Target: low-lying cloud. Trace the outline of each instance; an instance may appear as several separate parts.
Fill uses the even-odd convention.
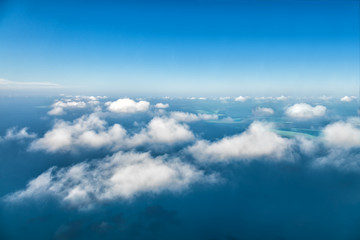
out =
[[[297,103],[299,104],[294,104],[294,105],[287,108],[285,114],[290,117],[294,118],[303,119],[310,119],[312,118],[324,116],[326,112],[326,107],[321,105],[317,105],[313,107],[311,105],[304,103]]]
[[[240,134],[229,137],[227,137],[215,142],[211,142],[204,140],[199,140],[192,146],[187,149],[194,157],[196,159],[201,162],[227,162],[233,160],[246,160],[255,159],[261,157],[265,157],[279,160],[284,154],[292,142],[288,139],[283,138],[270,130],[274,126],[268,123],[256,121],[252,123],[246,131]]]
[[[71,167],[59,168],[53,167],[43,173],[36,178],[30,181],[25,189],[6,196],[4,199],[10,202],[17,202],[29,199],[37,199],[47,197],[55,197],[63,203],[68,204],[83,209],[89,209],[97,203],[120,199],[130,199],[142,193],[147,193],[158,194],[165,191],[174,192],[178,192],[188,188],[192,183],[207,181],[215,181],[214,175],[207,175],[202,171],[191,165],[183,162],[176,158],[168,159],[162,156],[154,158],[149,153],[123,152],[118,152],[113,155],[102,159],[79,163]]]
[[[150,103],[146,101],[142,101],[136,102],[133,100],[129,98],[122,98],[124,99],[119,99],[113,102],[108,102],[104,105],[108,106],[108,110],[112,112],[119,113],[129,113],[144,112],[148,110],[150,105]]]
[[[214,114],[196,114],[184,112],[175,111],[170,113],[170,118],[174,119],[180,122],[193,122],[203,120],[216,120],[218,119],[218,115]]]

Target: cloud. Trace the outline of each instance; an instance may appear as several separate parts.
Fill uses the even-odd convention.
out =
[[[266,157],[276,159],[280,159],[292,142],[288,139],[282,138],[270,130],[273,126],[268,123],[256,121],[252,123],[246,131],[240,134],[229,137],[226,137],[216,142],[211,142],[203,140],[199,140],[192,146],[187,149],[198,161],[205,162],[227,162],[231,160],[248,160],[262,157]]]
[[[136,146],[146,144],[162,143],[163,144],[170,145],[176,143],[185,142],[193,140],[194,136],[187,125],[179,123],[175,119],[163,117],[154,117],[149,123],[146,128],[139,133],[128,139],[129,145]]]
[[[276,97],[276,100],[280,101],[284,101],[288,99],[290,97],[283,96],[283,95],[279,97]]]
[[[48,82],[24,82],[12,81],[4,79],[0,79],[0,89],[5,90],[17,90],[36,89],[46,89],[57,88],[61,88],[61,86],[57,84]]]
[[[52,115],[56,116],[66,114],[65,109],[82,109],[88,107],[90,107],[95,110],[97,109],[99,110],[101,109],[99,105],[100,103],[99,99],[103,99],[107,97],[105,96],[79,96],[71,97],[73,96],[69,96],[67,97],[56,101],[52,104],[52,108],[48,113],[48,115]]]
[[[136,102],[133,100],[128,98],[124,98],[122,99],[118,99],[117,101],[111,102],[107,102],[106,105],[107,106],[109,111],[119,113],[127,113],[144,112],[148,110],[150,105],[150,103],[146,101],[142,101]]]
[[[308,119],[316,117],[320,117],[325,115],[326,111],[327,110],[325,106],[319,105],[312,107],[311,105],[304,103],[299,103],[292,106],[291,106],[286,110],[285,114],[290,117],[294,118],[303,119]]]
[[[351,122],[346,122],[340,121],[328,125],[323,129],[322,133],[322,137],[325,144],[331,147],[338,147],[347,149],[356,147],[360,147],[360,130],[358,126]]]
[[[48,110],[48,115],[52,115],[56,116],[65,114],[65,112],[63,108],[61,107],[54,107],[54,108],[49,111]]]
[[[123,149],[128,149],[144,145],[158,145],[156,144],[171,145],[191,141],[195,138],[187,125],[179,123],[175,119],[164,117],[156,117],[151,120],[146,127],[140,130],[140,132],[130,136],[122,126],[118,124],[108,126],[106,121],[102,119],[95,113],[89,115],[85,115],[71,122],[60,120],[56,121],[52,129],[45,133],[43,137],[35,140],[30,145],[29,150],[36,151],[45,151],[50,153],[61,152],[73,152],[83,148],[99,149],[104,147],[113,151]]]
[[[181,162],[179,159],[173,158],[169,159],[164,156],[160,156],[155,158],[148,153],[141,153],[131,152],[125,153],[120,151],[109,157],[102,159],[79,163],[70,167],[60,168],[53,167],[48,170],[29,182],[25,189],[6,196],[5,200],[11,202],[17,202],[29,199],[37,199],[47,197],[54,197],[63,203],[83,209],[88,209],[98,203],[120,199],[130,199],[142,193],[149,193],[158,194],[165,191],[178,192],[188,188],[192,184],[196,182],[209,181],[215,181],[215,175],[207,175],[202,171],[189,164]]]
[[[254,115],[263,116],[273,115],[274,114],[274,110],[271,108],[261,107],[257,107],[254,111],[253,109],[253,113]]]
[[[203,120],[217,120],[218,118],[218,116],[214,114],[196,114],[184,112],[175,111],[170,113],[170,117],[180,122],[191,122]]]
[[[60,120],[56,121],[54,127],[49,131],[45,133],[43,137],[32,142],[29,149],[32,150],[43,150],[47,152],[69,151],[73,151],[78,148],[84,147],[93,148],[98,148],[105,147],[112,148],[117,142],[121,142],[125,138],[126,132],[118,123],[110,127],[106,127],[107,123],[94,113],[92,114],[83,116],[71,122]]]
[[[86,103],[83,101],[57,101],[53,104],[52,105],[53,109],[51,109],[48,113],[48,115],[61,115],[65,114],[65,113],[64,109],[67,108],[74,108],[72,109],[79,108],[84,108],[86,107]]]
[[[169,107],[169,104],[159,103],[158,102],[155,106],[155,107],[160,109],[164,109]]]
[[[355,96],[345,96],[341,98],[340,101],[345,102],[350,102],[357,99],[357,97]]]
[[[235,100],[235,101],[244,102],[248,100],[249,99],[251,98],[247,96],[243,97],[245,96],[238,96],[240,97],[236,97]]]
[[[5,135],[3,138],[3,140],[18,140],[27,139],[36,138],[36,134],[34,133],[29,133],[27,132],[28,128],[26,127],[23,128],[18,131],[17,132],[17,128],[14,127],[7,130]],[[1,141],[1,137],[0,139]]]
[[[345,150],[343,149],[336,148],[334,149],[330,149],[327,155],[320,157],[315,159],[313,163],[313,167],[319,168],[322,167],[335,167],[336,169],[348,171],[359,171],[360,169],[360,153],[358,152]]]

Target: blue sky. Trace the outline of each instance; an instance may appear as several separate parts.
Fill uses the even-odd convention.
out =
[[[142,95],[245,95],[354,95],[358,93],[359,75],[359,1],[218,1],[209,1],[85,1],[2,1],[0,7],[0,78],[18,82],[50,82],[65,87],[58,91],[76,93]]]

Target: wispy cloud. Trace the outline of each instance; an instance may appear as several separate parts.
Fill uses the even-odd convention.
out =
[[[21,90],[40,89],[47,89],[62,88],[62,86],[58,84],[49,82],[28,82],[12,81],[0,78],[0,90]]]

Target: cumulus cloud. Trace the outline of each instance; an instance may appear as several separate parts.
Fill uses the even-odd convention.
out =
[[[254,115],[263,116],[267,116],[272,115],[274,114],[274,110],[271,108],[261,107],[257,107],[254,111],[253,109],[253,113]]]
[[[37,137],[35,133],[28,133],[28,129],[29,128],[25,127],[19,130],[16,130],[18,129],[14,127],[7,130],[5,135],[3,138],[3,140],[16,140],[29,139]]]
[[[144,145],[171,145],[190,141],[195,138],[187,125],[180,123],[174,119],[165,117],[155,117],[142,129],[137,133],[130,136],[124,128],[118,124],[108,126],[106,121],[102,119],[95,113],[89,115],[85,115],[71,122],[60,120],[56,121],[52,129],[45,133],[43,137],[35,140],[31,144],[29,149],[34,151],[39,150],[45,151],[50,153],[59,152],[72,152],[82,148],[86,148],[97,149],[105,147],[113,151],[123,149],[127,149]]]
[[[326,111],[327,110],[325,106],[319,105],[312,107],[311,105],[304,103],[293,104],[293,106],[288,107],[285,113],[288,116],[293,118],[304,119],[308,119],[316,117],[320,117],[325,115]]]
[[[356,147],[360,147],[360,128],[350,121],[348,122],[339,121],[328,125],[323,129],[322,134],[323,139],[326,144],[331,147],[352,148]]]
[[[47,152],[68,151],[72,151],[80,147],[89,147],[94,148],[107,147],[111,148],[118,142],[120,142],[126,136],[126,131],[119,124],[115,124],[111,127],[107,127],[107,123],[94,113],[92,114],[83,116],[71,122],[60,120],[58,120],[50,131],[46,132],[43,137],[32,142],[29,149],[32,150],[43,150]]]
[[[65,114],[64,108],[84,108],[86,107],[86,103],[82,101],[56,101],[52,106],[53,108],[47,113],[50,115],[61,115]]]
[[[128,139],[129,145],[136,146],[138,145],[160,143],[169,145],[171,144],[190,141],[194,139],[194,136],[187,125],[179,123],[175,119],[163,117],[154,117],[149,123],[146,128],[139,133]]]
[[[127,98],[122,98],[124,99],[119,99],[116,101],[112,102],[108,102],[104,105],[108,106],[108,110],[112,112],[121,113],[127,113],[144,112],[148,110],[150,105],[150,103],[146,101],[142,101],[136,102],[134,100]]]
[[[244,102],[248,100],[249,99],[251,98],[247,96],[243,97],[245,96],[238,96],[240,97],[236,97],[235,100],[235,101]]]
[[[274,159],[280,159],[291,144],[291,140],[283,138],[271,131],[272,124],[257,121],[252,123],[246,131],[240,134],[233,136],[224,138],[216,142],[211,142],[203,140],[199,140],[192,146],[187,149],[198,161],[205,162],[227,162],[231,160],[246,160],[255,159],[261,157],[266,157]]]
[[[345,96],[341,98],[340,101],[345,102],[350,102],[357,99],[357,97],[355,96]]]
[[[218,115],[212,114],[196,114],[184,112],[175,111],[170,113],[170,117],[180,122],[191,122],[203,120],[216,120],[218,119]]]
[[[107,97],[105,96],[79,96],[71,97],[73,96],[69,96],[60,100],[56,100],[52,105],[52,109],[48,112],[48,115],[52,115],[57,116],[65,114],[65,109],[82,109],[88,107],[92,107],[90,108],[100,110],[98,104],[99,106],[100,102],[99,99],[103,99]]]
[[[159,103],[158,102],[155,106],[155,107],[160,109],[164,109],[169,107],[169,104]]]
[[[207,181],[215,181],[214,175],[207,175],[202,171],[189,164],[181,162],[179,159],[168,159],[163,156],[153,158],[149,153],[123,152],[118,152],[113,155],[103,159],[80,163],[73,166],[59,169],[55,167],[51,168],[34,179],[30,181],[25,189],[14,193],[5,197],[5,201],[16,202],[29,199],[36,199],[46,197],[54,197],[58,199],[63,203],[68,204],[83,209],[88,209],[97,203],[120,199],[130,199],[142,193],[149,193],[158,194],[164,191],[178,192],[188,188],[192,184],[196,182]]]

